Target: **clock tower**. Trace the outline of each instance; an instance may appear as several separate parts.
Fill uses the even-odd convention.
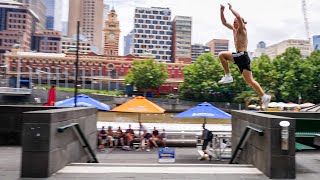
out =
[[[119,47],[120,29],[119,23],[116,12],[113,7],[112,9],[109,13],[107,18],[105,22],[104,37],[105,38],[104,45],[104,55],[117,56],[118,56]]]

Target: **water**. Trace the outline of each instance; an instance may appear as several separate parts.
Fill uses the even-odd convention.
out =
[[[142,123],[156,123],[177,124],[201,124],[205,121],[204,120],[203,118],[171,118],[172,116],[178,114],[176,113],[152,114],[145,114],[141,113],[140,115]],[[109,112],[99,112],[98,115],[98,121],[101,122],[109,122],[128,123],[132,123],[136,122],[137,123],[139,118],[139,114],[137,113],[131,113]],[[207,120],[207,124],[231,124],[231,120],[229,119],[218,119],[208,118]]]

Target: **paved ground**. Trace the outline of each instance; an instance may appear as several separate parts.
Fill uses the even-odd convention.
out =
[[[97,154],[100,162],[106,162],[110,164],[80,164],[68,166],[52,176],[48,180],[66,180],[77,179],[82,180],[89,179],[96,180],[105,179],[128,180],[174,180],[180,179],[211,180],[215,179],[224,180],[264,180],[268,179],[259,171],[249,166],[244,166],[235,168],[226,164],[227,161],[197,161],[198,154],[195,149],[185,148],[177,148],[176,152],[177,154],[176,163],[171,165],[157,164],[156,149],[149,152],[142,151],[138,152],[134,151],[124,151],[117,149],[111,149],[107,152]],[[320,150],[316,151],[310,151],[298,152],[296,156],[297,170],[297,180],[317,180],[320,176]],[[0,147],[0,180],[15,180],[19,179],[21,151],[21,147]],[[133,163],[141,163],[139,164],[131,164]],[[214,163],[221,163],[219,164],[212,164]]]

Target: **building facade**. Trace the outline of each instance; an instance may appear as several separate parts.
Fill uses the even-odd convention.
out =
[[[133,54],[138,55],[143,55],[148,49],[152,53],[156,60],[163,62],[170,62],[172,53],[172,35],[171,14],[171,10],[168,8],[153,7],[149,8],[138,7],[135,9],[134,26]]]
[[[199,44],[195,44],[193,45],[192,46],[192,62],[195,62],[198,57],[203,54],[210,53],[210,47]]]
[[[29,7],[25,6],[21,3],[14,1],[7,1],[3,2],[0,2],[0,15],[1,13],[0,20],[0,51],[4,54],[4,51],[12,49],[12,45],[19,43],[21,47],[24,51],[30,51],[31,47],[32,40],[32,35],[39,31],[39,21],[38,17],[32,10],[31,12]]]
[[[47,9],[43,0],[16,0],[16,1],[21,3],[29,7],[35,14],[39,19],[39,26],[40,30],[45,30],[46,28],[46,17]]]
[[[174,62],[179,62],[188,59],[191,61],[191,47],[192,27],[192,17],[186,16],[176,16],[174,19],[172,24],[173,28],[173,48],[172,46],[173,51],[173,55],[172,57]]]
[[[68,32],[68,37],[72,38],[76,36],[77,32],[77,21],[80,21],[80,31],[82,35],[86,37],[88,41],[92,44],[92,51],[98,54],[102,54],[104,46],[102,45],[103,39],[102,33],[103,31],[103,15],[104,7],[103,0],[69,0],[69,9]]]
[[[252,56],[253,59],[258,58],[262,55],[266,54],[266,47],[267,47],[265,42],[264,41],[260,41],[257,45],[257,47],[253,53]]]
[[[74,53],[72,54],[63,54],[41,53],[12,51],[5,54],[5,62],[8,68],[7,75],[13,77],[17,76],[18,72],[17,67],[21,67],[20,72],[21,78],[31,79],[34,84],[41,85],[53,85],[65,87],[73,87],[74,83],[75,63],[76,58]],[[111,90],[125,90],[124,83],[124,78],[132,66],[133,64],[133,60],[141,60],[149,58],[147,57],[143,57],[130,55],[126,56],[111,56],[97,55],[91,53],[87,54],[81,54],[79,57],[79,84],[81,88]],[[166,93],[175,92],[177,90],[179,83],[183,82],[184,77],[182,71],[186,64],[172,63],[165,63],[169,76],[166,82],[160,90],[161,91],[166,91]]]
[[[320,35],[316,35],[314,36],[313,37],[313,50],[320,50]]]
[[[77,44],[77,41],[72,38],[62,38],[61,41],[61,53],[69,53],[67,52],[71,50],[69,49],[73,49],[76,48]],[[79,53],[82,54],[87,54],[91,52],[91,43],[87,41],[80,41],[79,44]]]
[[[47,30],[42,33],[35,33],[32,37],[32,48],[31,46],[32,51],[34,51],[46,53],[61,53],[61,40],[62,36],[60,32],[58,31],[51,30]]]
[[[105,55],[118,56],[119,50],[120,29],[119,21],[117,17],[116,11],[113,8],[108,15],[108,18],[106,19],[104,33],[104,53]]]
[[[134,30],[130,31],[125,37],[124,35],[124,55],[133,54],[133,48],[134,34]]]
[[[292,39],[288,39],[290,40],[285,40],[279,43],[266,47],[265,54],[267,55],[272,59],[277,58],[275,57],[285,52],[287,48],[293,47],[298,48],[301,52],[302,57],[305,58],[310,55],[311,51],[312,51],[310,41],[306,40]]]
[[[206,46],[208,46],[210,48],[210,52],[212,53],[214,57],[218,57],[219,53],[222,51],[229,51],[229,40],[223,39],[213,39],[207,43]]]

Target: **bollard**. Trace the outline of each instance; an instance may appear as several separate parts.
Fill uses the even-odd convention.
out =
[[[289,129],[290,123],[287,121],[282,121],[278,124],[281,126],[281,149],[284,150],[289,150]]]

